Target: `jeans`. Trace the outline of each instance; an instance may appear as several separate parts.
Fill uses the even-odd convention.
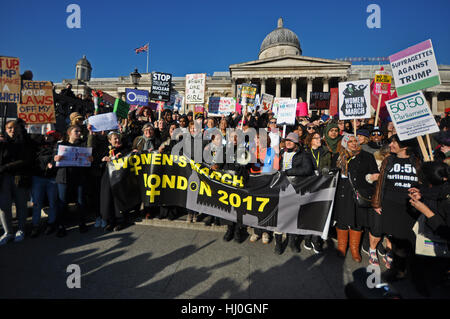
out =
[[[33,176],[32,181],[33,212],[32,218],[32,222],[33,226],[37,226],[39,224],[41,215],[41,211],[44,204],[45,196],[47,196],[49,204],[48,224],[52,224],[56,221],[57,210],[58,192],[55,180],[54,178],[48,178],[36,176]]]
[[[66,217],[66,213],[68,201],[68,195],[75,191],[78,211],[80,215],[80,224],[83,224],[85,221],[85,215],[86,213],[84,195],[84,185],[73,185],[63,184],[57,183],[58,197],[58,214],[57,225],[64,225]]]
[[[5,232],[6,233],[13,234],[12,219],[12,203],[15,203],[18,221],[18,226],[19,230],[25,232],[26,220],[28,213],[27,203],[30,197],[30,190],[26,188],[17,187],[14,181],[14,177],[8,174],[4,174],[0,176],[0,219]]]

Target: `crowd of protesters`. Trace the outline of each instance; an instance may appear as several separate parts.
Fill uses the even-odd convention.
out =
[[[450,208],[448,180],[450,158],[450,115],[436,116],[441,131],[431,136],[434,161],[425,163],[414,140],[400,141],[390,118],[382,120],[379,127],[375,127],[373,118],[346,122],[323,114],[314,114],[310,117],[297,117],[295,126],[279,126],[273,113],[248,112],[243,116],[235,112],[228,116],[214,117],[190,112],[186,114],[164,110],[160,115],[146,106],[129,113],[128,118],[120,121],[119,130],[108,132],[93,132],[87,115],[73,111],[68,117],[65,131],[50,131],[45,135],[27,134],[25,122],[17,120],[7,122],[4,136],[0,137],[0,187],[1,221],[4,233],[0,240],[0,244],[22,241],[25,237],[38,237],[42,231],[48,235],[54,233],[59,237],[66,236],[68,204],[75,201],[78,210],[79,232],[86,232],[89,213],[96,217],[94,227],[110,231],[120,231],[130,223],[127,212],[121,212],[111,190],[106,163],[132,152],[149,152],[170,153],[178,140],[174,132],[190,133],[192,137],[202,136],[216,127],[221,134],[214,133],[207,139],[203,139],[201,152],[206,146],[214,154],[232,142],[235,149],[243,147],[254,152],[256,162],[249,163],[237,157],[224,163],[212,163],[211,169],[229,171],[241,175],[270,173],[282,170],[288,176],[304,177],[338,172],[339,176],[330,230],[337,243],[336,247],[338,255],[345,257],[349,248],[352,258],[358,263],[362,261],[361,252],[368,254],[370,265],[379,266],[382,262],[387,269],[384,278],[388,281],[398,280],[409,274],[420,277],[418,268],[424,261],[419,262],[414,250],[415,234],[412,229],[419,216],[424,215],[428,228],[450,242]],[[275,254],[283,254],[283,234],[255,228],[249,232],[241,220],[234,223],[202,213],[206,225],[228,225],[223,240],[241,242],[248,237],[250,242],[274,243]],[[91,167],[56,167],[62,156],[57,154],[57,145],[92,147]],[[174,220],[186,215],[189,223],[197,223],[202,214],[178,206],[144,207],[143,216],[150,219],[156,217]],[[324,253],[322,238],[316,236],[284,235],[292,252],[299,252],[301,247],[317,254]],[[235,132],[230,134],[227,127],[245,130],[263,128],[267,131],[266,143],[260,143],[261,137],[259,132],[254,141],[246,141],[240,146]],[[424,258],[431,263],[439,259],[440,275],[449,277],[449,263],[438,258]],[[31,234],[26,233],[27,201],[33,201]],[[45,229],[40,226],[41,208],[48,206],[48,217]],[[12,202],[16,207],[18,226],[14,231],[12,220]],[[367,202],[365,206],[358,202],[364,198]]]

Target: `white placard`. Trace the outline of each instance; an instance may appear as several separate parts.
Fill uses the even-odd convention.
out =
[[[185,104],[204,104],[205,102],[204,96],[205,94],[206,78],[206,74],[202,73],[203,74],[186,74],[186,83]]]
[[[371,117],[370,83],[370,80],[361,80],[359,81],[339,82],[338,86],[339,88],[339,120],[347,120],[367,118]]]
[[[92,154],[92,148],[90,147],[84,148],[86,147],[75,147],[63,145],[58,145],[58,151],[57,155],[63,156],[62,160],[56,163],[56,167],[91,167],[91,162],[87,160]]]
[[[88,119],[88,123],[93,126],[92,127],[92,131],[95,132],[112,130],[116,130],[119,128],[116,114],[112,112],[108,112],[110,113],[106,113],[89,117]]]
[[[289,100],[284,100],[280,102],[279,101],[277,112],[277,125],[294,125],[296,117],[297,101],[296,99],[287,99]]]
[[[272,110],[273,114],[274,112],[274,117],[277,118],[278,109],[280,104],[285,102],[291,100],[290,98],[285,98],[275,97],[273,101]]]
[[[439,129],[426,100],[422,92],[421,91],[387,101],[386,103],[388,111],[396,129],[396,131],[401,141],[428,134],[439,132]]]
[[[261,96],[261,103],[260,101],[261,106],[259,110],[259,111],[261,114],[269,111],[272,109],[272,105],[274,100],[274,96],[269,94],[263,93]]]

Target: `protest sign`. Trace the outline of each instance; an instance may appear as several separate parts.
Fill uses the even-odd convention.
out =
[[[438,85],[441,83],[440,77],[434,52],[431,40],[427,40],[418,44],[408,48],[393,55],[389,56],[391,66],[398,95],[403,95],[428,88]]]
[[[257,86],[256,84],[243,84],[241,88],[240,100],[240,104],[245,105],[243,104],[243,100],[245,97],[246,101],[245,103],[247,107],[252,108],[254,107],[255,101]]]
[[[374,90],[373,88],[374,93],[378,95],[381,94],[390,94],[391,84],[391,76],[387,74],[377,74],[375,75],[374,84]]]
[[[149,100],[148,95],[148,91],[144,90],[140,90],[130,89],[126,88],[126,102],[131,105],[139,105],[144,106],[148,105]]]
[[[273,101],[272,109],[272,113],[273,111],[275,119],[277,116],[278,110],[280,103],[282,103],[290,100],[290,98],[285,98],[275,97]]]
[[[20,75],[20,63],[19,58],[11,57],[0,57],[0,102],[9,103],[19,103],[20,101],[21,80]]]
[[[88,119],[88,123],[93,126],[92,127],[92,131],[95,132],[103,131],[114,130],[118,129],[118,123],[116,114],[112,112],[107,112],[109,113],[105,113],[89,117]]]
[[[361,80],[359,81],[339,82],[338,86],[339,88],[339,104],[341,105],[339,109],[339,120],[349,120],[354,119],[369,118],[371,117],[370,98],[370,80]]]
[[[152,83],[151,88],[150,99],[156,101],[169,101],[171,92],[172,80],[172,75],[170,74],[158,72],[152,72]]]
[[[312,110],[327,110],[329,109],[330,99],[330,93],[328,92],[311,92],[310,95],[310,102],[309,109]]]
[[[320,176],[313,176],[290,180],[283,172],[250,176],[246,179],[241,175],[228,172],[211,170],[205,164],[193,162],[188,156],[154,153],[135,153],[107,163],[112,191],[119,210],[126,211],[142,203],[146,206],[156,206],[173,205],[204,213],[248,226],[287,233],[306,235],[310,234],[320,236],[324,239],[328,238],[328,233],[338,177],[337,173]]]
[[[387,108],[396,129],[396,131],[401,141],[428,134],[439,132],[439,129],[422,92],[421,91],[387,101]]]
[[[23,119],[28,124],[35,124],[56,123],[52,84],[48,81],[33,81],[25,80],[22,81],[21,102],[17,107],[18,118]]]
[[[208,115],[213,116],[223,116],[221,115],[227,116],[231,113],[235,111],[236,105],[236,99],[231,97],[209,97],[209,102]]]
[[[308,107],[306,102],[298,102],[297,105],[296,116],[303,117],[307,117],[308,115]]]
[[[204,95],[205,95],[206,78],[206,74],[202,73],[203,74],[187,74],[186,77],[185,104],[201,104],[205,103]]]
[[[92,156],[92,148],[90,147],[84,148],[86,147],[75,147],[63,145],[58,145],[58,151],[57,155],[63,156],[62,160],[56,163],[56,167],[90,167],[91,163],[88,159],[88,157]]]
[[[338,114],[338,108],[339,92],[338,88],[330,88],[330,103],[329,114],[332,116],[334,116]]]
[[[198,114],[202,114],[203,116],[204,110],[204,106],[202,105],[194,105],[194,116]]]
[[[297,105],[297,100],[295,99],[288,99],[282,101],[278,104],[277,115],[277,125],[293,125],[295,124]]]
[[[164,106],[165,106],[165,109],[168,109],[176,111],[181,110],[184,98],[181,94],[172,92],[170,99],[170,101],[166,102]]]
[[[130,110],[130,105],[122,100],[122,99],[117,98],[115,101],[113,112],[120,118],[127,119],[129,110]]]
[[[261,99],[260,106],[261,104],[260,113],[264,113],[270,111],[272,108],[274,97],[275,96],[268,94],[264,93],[261,95]]]

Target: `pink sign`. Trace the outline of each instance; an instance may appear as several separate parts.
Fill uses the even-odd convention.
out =
[[[243,113],[242,112],[242,106],[238,103],[236,103],[236,112],[239,114]]]
[[[304,117],[302,116],[308,116],[308,107],[306,102],[298,102],[297,105],[296,116]]]

